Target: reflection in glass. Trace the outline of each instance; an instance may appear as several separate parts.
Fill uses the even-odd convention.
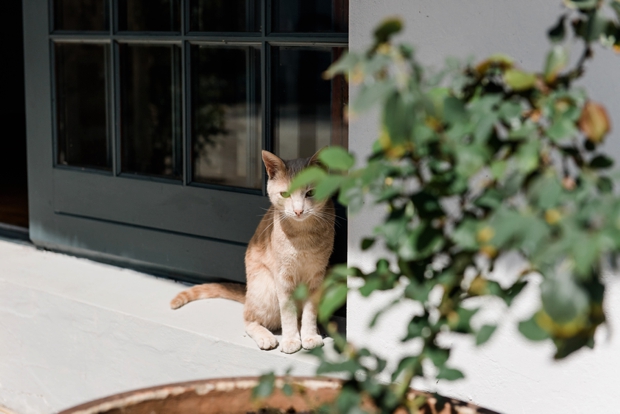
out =
[[[255,0],[190,0],[190,18],[192,31],[211,32],[247,32],[260,31],[259,14],[260,3]]]
[[[327,145],[336,144],[346,146],[346,132],[343,120],[343,109],[347,99],[346,83],[339,79],[330,82],[322,79],[321,75],[337,57],[342,52],[341,48],[273,47],[274,64],[272,93],[273,99],[274,133],[276,153],[285,159],[311,156],[318,150]]]
[[[121,171],[125,172],[153,175],[179,179],[182,175],[181,138],[181,82],[180,47],[175,45],[150,45],[124,44],[120,47],[121,81]]]
[[[199,182],[260,189],[262,180],[262,168],[260,162],[261,139],[260,108],[260,51],[258,47],[220,47],[205,45],[193,45],[191,50],[192,62],[192,145],[193,180]]]
[[[109,30],[109,9],[107,0],[54,0],[54,30],[80,31],[105,31]]]
[[[319,32],[342,33],[348,32],[348,0],[273,0],[272,24],[274,32],[318,33]]]
[[[180,31],[180,2],[177,0],[119,0],[119,29],[122,31]]]
[[[58,164],[110,170],[111,166],[107,132],[106,89],[107,88],[106,65],[109,53],[109,46],[99,44],[55,43],[56,100]]]

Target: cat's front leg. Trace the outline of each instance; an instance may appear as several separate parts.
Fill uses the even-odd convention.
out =
[[[302,345],[298,328],[297,308],[292,297],[292,292],[281,285],[277,290],[278,299],[279,303],[282,328],[282,339],[280,343],[282,352],[290,354],[296,352],[301,349]]]
[[[323,346],[323,340],[321,335],[319,334],[317,326],[317,314],[318,292],[315,292],[304,305],[302,312],[301,329],[301,335],[302,345],[304,349],[312,349],[318,347]]]

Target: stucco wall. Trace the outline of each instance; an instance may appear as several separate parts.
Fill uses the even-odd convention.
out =
[[[617,334],[620,327],[620,283],[612,276],[606,302],[610,330],[600,332],[596,350],[582,350],[561,363],[552,361],[552,347],[548,344],[533,344],[524,340],[516,330],[514,322],[529,316],[538,298],[535,290],[528,291],[509,314],[498,313],[495,308],[486,315],[491,318],[501,319],[503,325],[488,344],[476,349],[470,340],[450,338],[456,346],[452,363],[465,371],[467,378],[459,382],[417,385],[434,387],[441,392],[508,413],[550,413],[617,412],[617,392],[619,388],[616,376],[620,369],[620,339]],[[524,69],[541,70],[548,47],[545,32],[556,20],[561,10],[561,1],[519,0],[440,0],[356,0],[350,2],[350,49],[362,50],[370,43],[372,30],[383,17],[397,15],[405,20],[405,31],[401,38],[415,45],[419,57],[424,64],[437,66],[442,64],[447,56],[465,57],[473,55],[479,58],[498,52],[511,54]],[[352,341],[364,344],[393,359],[407,350],[397,344],[404,331],[394,330],[407,321],[413,310],[404,305],[387,314],[379,327],[371,331],[366,330],[368,318],[387,301],[389,294],[377,294],[366,301],[355,294],[349,297],[348,334]],[[589,64],[584,85],[588,88],[591,98],[606,104],[614,125],[620,126],[620,55],[597,49],[595,62]],[[367,253],[361,254],[357,247],[361,236],[368,234],[383,212],[375,208],[350,218],[349,259],[351,264],[366,267],[373,265],[375,256]],[[377,134],[377,115],[370,114],[350,124],[350,148],[360,158],[367,154]],[[616,127],[606,146],[608,152],[620,161],[620,127]],[[508,257],[503,271],[510,272],[519,264]],[[580,51],[576,46],[571,53],[576,57]]]

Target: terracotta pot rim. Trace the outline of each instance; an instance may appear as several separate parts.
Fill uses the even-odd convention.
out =
[[[239,388],[246,389],[257,386],[260,376],[245,376],[243,377],[220,377],[166,384],[136,389],[111,395],[87,402],[62,410],[57,414],[94,414],[122,406],[131,405],[150,400],[161,399],[191,391],[205,395],[212,391],[230,390]],[[315,389],[322,388],[339,388],[343,381],[339,379],[318,376],[314,377],[304,376],[276,376],[276,381],[283,383],[284,379],[289,379],[292,383]],[[219,388],[214,384],[220,384]],[[320,383],[324,386],[319,387]]]
[[[95,414],[123,408],[154,400],[163,400],[169,397],[174,397],[189,392],[193,392],[198,395],[206,395],[211,392],[218,393],[237,390],[247,390],[256,386],[260,377],[256,376],[245,376],[243,377],[221,377],[166,384],[137,389],[111,395],[84,403],[64,410],[57,414]],[[346,380],[336,378],[317,376],[312,377],[306,376],[276,376],[276,388],[281,388],[286,381],[293,385],[298,385],[313,391],[324,389],[336,390],[340,388]],[[445,397],[446,402],[459,410],[449,412],[491,414],[498,414],[498,413],[461,400]],[[426,396],[430,405],[434,407],[437,402],[436,396],[431,393],[410,388],[407,398],[411,400],[418,396]]]

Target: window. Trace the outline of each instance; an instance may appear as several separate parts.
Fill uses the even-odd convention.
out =
[[[346,49],[348,25],[348,2],[341,0],[263,0],[55,0],[53,7],[51,42],[53,46],[55,105],[56,166],[127,177],[153,179],[179,184],[243,190],[261,194],[264,182],[259,152],[263,149],[272,150],[286,159],[312,155],[317,150],[332,143],[347,144],[342,114],[347,98],[346,83],[340,79],[330,82],[323,80],[320,74]]]

